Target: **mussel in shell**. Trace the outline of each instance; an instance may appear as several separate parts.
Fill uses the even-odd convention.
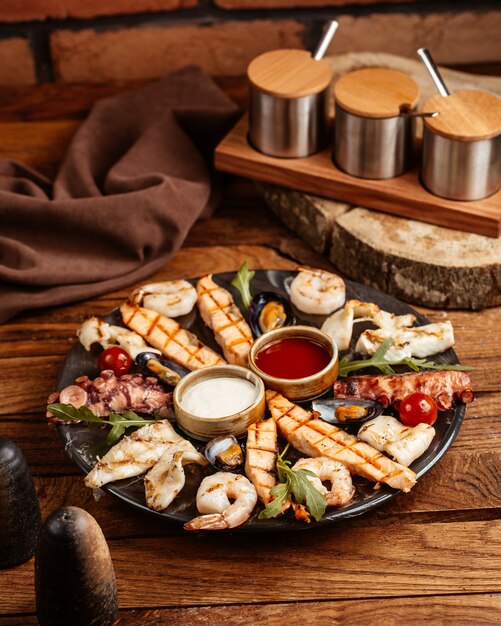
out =
[[[140,366],[148,375],[153,375],[166,384],[172,386],[176,386],[180,379],[188,373],[188,370],[177,364],[171,362],[159,357],[158,353],[146,351],[139,353],[135,360],[136,364]]]
[[[291,307],[288,301],[277,293],[271,292],[261,292],[253,296],[250,307],[250,324],[255,336],[259,336],[269,331],[295,324],[295,319]]]
[[[372,400],[360,398],[349,398],[345,399],[333,398],[320,398],[313,401],[312,406],[313,410],[319,413],[321,418],[325,421],[329,423],[341,426],[348,426],[352,424],[359,424],[383,414],[384,406],[379,402]]]
[[[242,468],[244,461],[244,454],[242,448],[235,437],[231,435],[217,437],[207,443],[204,449],[205,458],[218,470],[232,472],[237,471]]]

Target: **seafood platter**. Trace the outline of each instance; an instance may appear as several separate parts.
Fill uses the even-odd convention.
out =
[[[77,331],[78,341],[68,353],[47,406],[48,421],[55,426],[69,456],[86,473],[85,486],[95,490],[103,489],[140,510],[183,524],[187,531],[227,530],[260,531],[310,528],[364,513],[413,488],[415,484],[445,453],[460,429],[467,403],[474,400],[467,367],[459,364],[453,349],[455,335],[450,321],[433,323],[396,299],[323,270],[299,267],[296,271],[268,270],[250,271],[245,261],[238,272],[143,285],[134,290],[121,306],[104,317],[89,316]]]

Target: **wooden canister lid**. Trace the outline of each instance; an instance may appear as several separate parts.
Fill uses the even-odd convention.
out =
[[[265,93],[286,98],[302,97],[319,93],[328,87],[332,78],[332,71],[326,60],[315,61],[309,51],[290,49],[280,49],[264,53],[257,57],[249,64],[247,72],[248,78],[252,86]]]
[[[493,138],[501,133],[501,98],[487,92],[474,90],[460,89],[446,97],[437,94],[425,102],[423,109],[426,113],[437,111],[441,114],[434,118],[425,118],[425,123],[429,129],[447,138],[465,141],[473,141]]]
[[[419,97],[419,88],[416,82],[403,72],[384,68],[365,68],[344,74],[334,85],[334,94],[336,102],[345,110],[358,116],[372,118],[388,118],[398,116],[401,112],[402,107],[407,108],[415,108]]]

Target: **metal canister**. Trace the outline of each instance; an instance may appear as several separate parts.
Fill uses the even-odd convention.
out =
[[[501,188],[501,99],[492,94],[475,90],[458,90],[449,96],[435,95],[424,104],[424,111],[437,111],[441,114],[435,118],[425,120],[423,139],[422,168],[421,176],[423,185],[435,195],[451,199],[467,201],[478,200],[493,194]]]
[[[334,161],[339,168],[353,176],[372,179],[386,179],[400,175],[408,169],[412,163],[414,141],[413,124],[413,115],[419,96],[419,88],[413,79],[401,72],[384,68],[366,68],[345,74],[334,85],[335,114]]]
[[[309,51],[301,50],[283,49],[264,53],[251,62],[247,72],[250,85],[249,140],[253,147],[267,155],[276,157],[297,158],[305,157],[321,150],[329,142],[328,127],[328,104],[332,71],[326,60],[315,60]]]

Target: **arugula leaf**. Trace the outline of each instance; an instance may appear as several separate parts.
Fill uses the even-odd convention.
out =
[[[246,309],[249,309],[252,297],[250,293],[250,282],[255,275],[255,271],[250,271],[248,267],[248,260],[246,259],[242,264],[235,276],[231,282],[231,285],[238,289],[241,295],[243,303]]]
[[[276,485],[270,490],[270,494],[276,497],[259,513],[258,518],[263,519],[276,517],[281,514],[283,505],[289,496],[289,485],[286,483],[281,483]]]
[[[349,361],[346,357],[342,358],[339,364],[339,377],[345,377],[353,371],[370,367],[374,367],[380,370],[384,374],[396,374],[392,366],[395,365],[405,365],[417,373],[421,369],[448,370],[463,371],[471,371],[473,367],[456,364],[436,364],[421,358],[405,357],[401,359],[387,360],[385,356],[393,343],[393,338],[386,338],[370,359],[366,359]]]
[[[89,423],[89,428],[93,430],[104,425],[111,425],[112,427],[108,433],[107,442],[110,446],[118,441],[129,427],[141,427],[147,425],[154,424],[158,419],[146,420],[132,411],[128,411],[122,414],[112,413],[105,419],[94,414],[88,407],[84,406],[77,408],[70,404],[55,403],[47,405],[47,410],[56,417],[63,420],[81,421]]]
[[[308,476],[317,476],[312,472],[305,469],[301,469],[291,473],[296,475],[291,479],[293,484],[292,489],[295,500],[301,504],[305,501],[307,508],[316,521],[319,521],[325,512],[327,501],[321,492],[316,489],[308,479]]]
[[[46,407],[54,416],[60,419],[101,423],[101,418],[95,415],[88,407],[84,406],[77,408],[70,404],[64,404],[58,403],[56,404],[50,404]]]
[[[291,462],[283,458],[288,450],[289,443],[278,457],[276,463],[277,473],[280,483],[276,485],[271,489],[270,494],[277,496],[259,513],[258,519],[276,517],[282,513],[282,507],[284,502],[292,495],[298,504],[306,503],[306,507],[317,522],[324,514],[327,504],[325,497],[318,491],[308,479],[308,476],[316,476],[313,472],[305,469],[293,470],[290,468]]]

